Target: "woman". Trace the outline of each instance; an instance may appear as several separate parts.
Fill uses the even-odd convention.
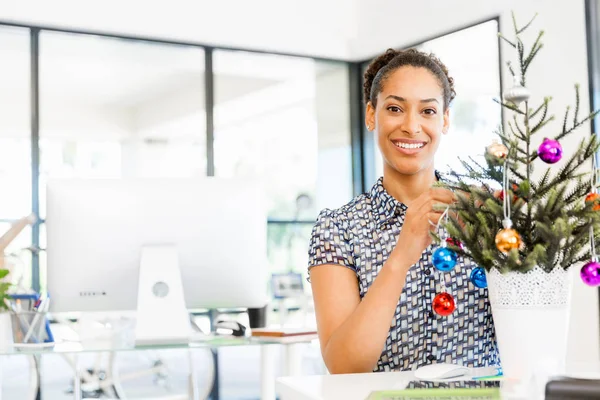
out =
[[[384,162],[384,174],[370,191],[357,197],[348,204],[336,210],[325,209],[321,212],[313,229],[309,253],[309,272],[314,297],[320,343],[325,364],[331,373],[348,373],[413,369],[434,362],[450,362],[475,367],[498,364],[493,323],[486,289],[479,289],[470,282],[469,275],[474,266],[469,260],[460,258],[454,270],[444,273],[436,270],[431,261],[432,252],[436,247],[431,240],[430,231],[438,222],[443,211],[456,199],[451,191],[433,186],[438,177],[433,163],[442,135],[447,133],[450,121],[449,106],[455,95],[453,79],[448,76],[447,68],[436,57],[415,50],[395,51],[390,49],[372,62],[365,74],[364,93],[367,129],[375,134]],[[432,312],[432,299],[441,291],[440,280],[445,279],[447,290],[455,297],[456,310],[446,318]]]

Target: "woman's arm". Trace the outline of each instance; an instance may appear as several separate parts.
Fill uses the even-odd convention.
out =
[[[326,365],[330,373],[347,373],[372,372],[383,351],[395,310],[404,286],[406,274],[411,265],[403,262],[394,250],[384,265],[361,302],[356,275],[354,271],[339,265],[324,265],[311,268],[311,282],[314,299],[321,350]]]
[[[454,199],[454,195],[446,189],[435,188],[430,190],[422,195],[411,204],[407,212],[402,229],[395,247],[361,301],[356,272],[341,265],[327,264],[312,267],[310,276],[314,299],[318,330],[322,354],[326,365],[330,373],[345,373],[372,372],[383,351],[396,308],[404,287],[407,273],[411,266],[418,261],[422,253],[431,242],[430,232],[432,225],[438,223],[442,210],[434,209],[434,205],[449,205]]]

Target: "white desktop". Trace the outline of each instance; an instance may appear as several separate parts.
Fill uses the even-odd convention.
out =
[[[186,342],[192,333],[187,309],[210,308],[260,308],[267,304],[266,208],[262,188],[255,181],[213,178],[192,179],[74,179],[49,181],[47,187],[47,230],[48,290],[52,299],[50,312],[137,310],[136,344]]]

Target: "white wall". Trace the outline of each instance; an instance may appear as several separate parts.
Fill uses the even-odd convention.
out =
[[[344,59],[348,56],[348,37],[354,35],[356,23],[354,15],[356,0],[334,0],[330,1],[308,0],[255,0],[251,1],[237,0],[224,1],[206,0],[181,0],[157,1],[129,0],[125,1],[113,0],[98,1],[56,0],[50,1],[6,1],[0,8],[0,21],[12,21],[31,24],[159,38],[252,49],[276,51]]]

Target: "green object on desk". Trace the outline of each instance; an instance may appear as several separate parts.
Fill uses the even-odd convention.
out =
[[[380,391],[372,392],[366,400],[401,400],[424,399],[455,400],[501,400],[499,388],[436,388],[426,389],[408,389],[400,390]]]

